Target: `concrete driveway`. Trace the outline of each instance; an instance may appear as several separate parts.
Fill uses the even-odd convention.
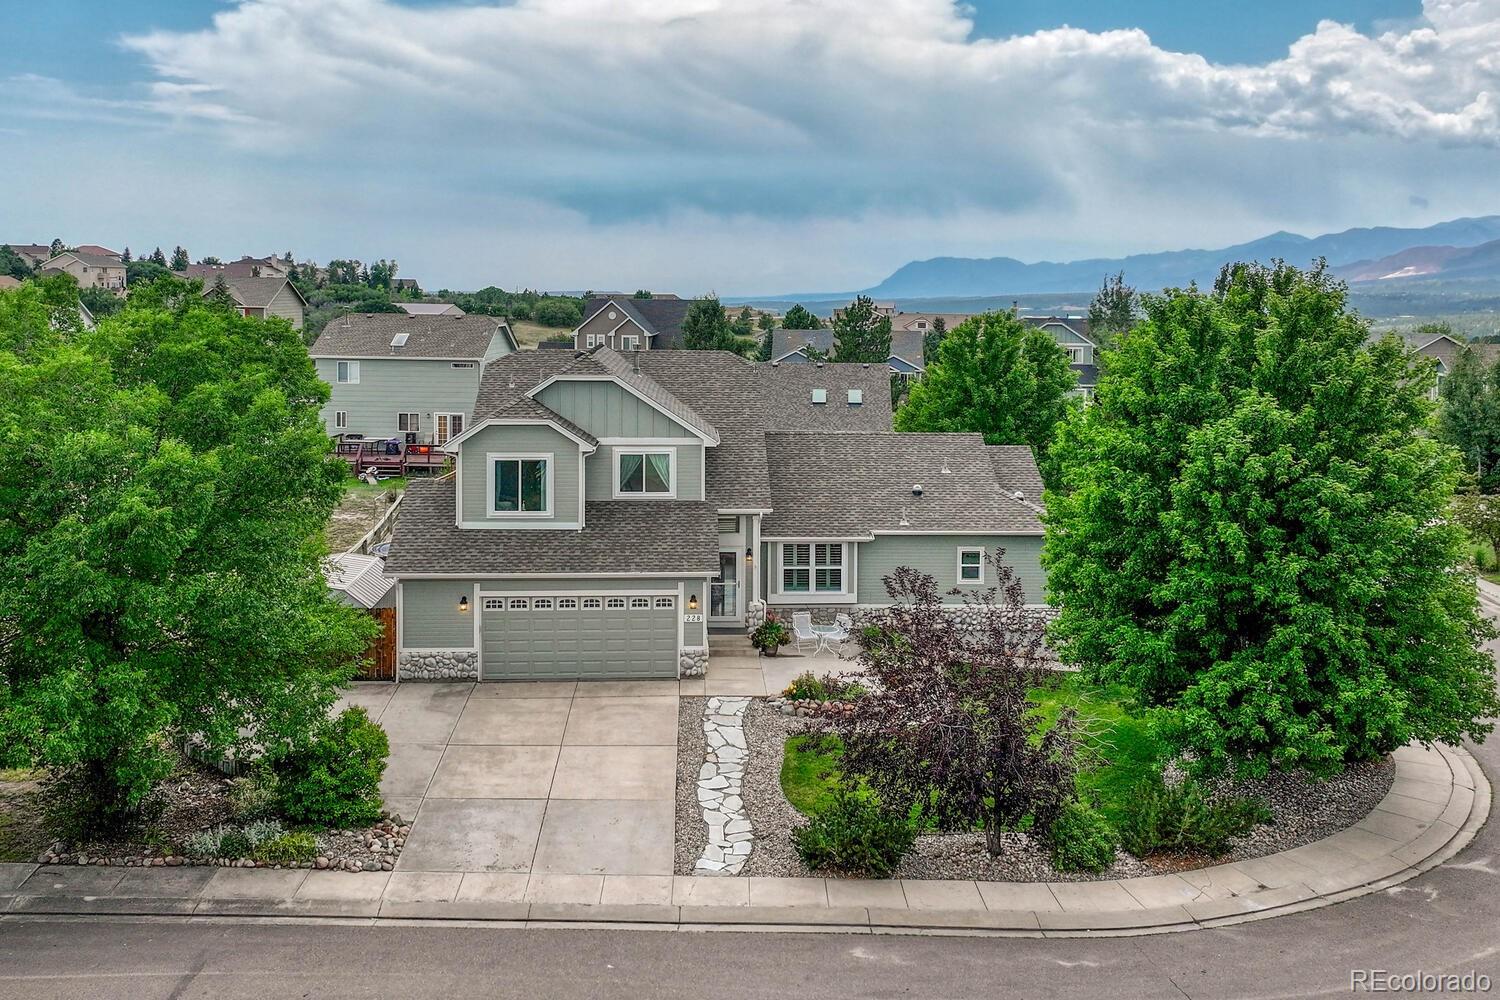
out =
[[[399,873],[465,873],[464,884],[476,897],[544,898],[550,888],[588,891],[579,882],[609,875],[670,877],[673,871],[678,691],[677,681],[355,684],[340,704],[361,704],[387,731],[392,749],[382,788],[389,809],[412,821],[412,830],[398,863]]]

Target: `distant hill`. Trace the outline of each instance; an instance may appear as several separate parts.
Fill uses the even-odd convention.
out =
[[[1424,246],[1414,247],[1374,260],[1364,260],[1334,268],[1332,272],[1350,283],[1398,283],[1408,279],[1440,280],[1500,279],[1500,238],[1475,246]]]
[[[1384,227],[1352,229],[1311,238],[1282,231],[1248,243],[1213,250],[1195,249],[1065,262],[1026,263],[1006,256],[985,259],[942,257],[908,263],[864,293],[879,299],[978,297],[1041,293],[1075,293],[1096,289],[1106,275],[1123,270],[1127,281],[1141,290],[1213,282],[1223,264],[1233,261],[1283,259],[1301,266],[1321,256],[1334,268],[1355,267],[1360,275],[1375,273],[1389,260],[1395,265],[1382,277],[1409,267],[1426,277],[1500,277],[1500,215],[1454,220],[1419,229]],[[1462,275],[1449,267],[1465,269]]]

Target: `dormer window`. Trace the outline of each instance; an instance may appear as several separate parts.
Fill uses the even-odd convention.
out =
[[[811,391],[811,402],[815,405],[822,405],[827,403],[827,390],[823,388],[813,388]]]
[[[669,449],[641,449],[621,450],[616,452],[617,472],[617,485],[616,496],[626,498],[667,498],[675,496],[674,451]]]
[[[862,389],[850,389],[847,392],[847,401],[849,406],[857,406],[862,405]]]

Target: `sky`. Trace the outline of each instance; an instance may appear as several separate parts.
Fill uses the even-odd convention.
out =
[[[732,295],[849,290],[871,286],[906,261],[941,255],[1065,259],[1237,243],[1283,229],[1312,235],[1362,225],[1413,225],[1500,211],[1500,0],[1132,0],[519,0],[507,3],[400,0],[58,0],[7,7],[7,43],[0,47],[0,177],[0,241],[186,247],[195,256],[293,251],[300,257],[393,257],[426,287],[637,288]]]

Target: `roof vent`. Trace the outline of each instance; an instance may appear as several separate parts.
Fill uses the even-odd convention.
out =
[[[943,463],[941,470],[941,474],[946,475],[951,475],[952,471],[949,465],[945,460]]]
[[[903,507],[901,517],[898,523],[900,527],[910,527],[910,522],[907,516],[906,508]]]
[[[847,392],[847,401],[849,406],[857,406],[862,404],[862,389],[851,388]]]
[[[912,487],[912,493],[914,497],[921,497],[923,494],[923,487],[919,484],[914,484]]]
[[[1023,492],[1019,490],[1016,490],[1013,495],[1016,500],[1023,501],[1025,500],[1025,496]]]
[[[824,388],[813,388],[811,391],[811,400],[812,404],[817,405],[826,404],[827,400],[827,390]]]
[[[391,342],[391,347],[396,348],[403,347],[407,342],[410,335],[406,332],[398,332],[393,338]]]

